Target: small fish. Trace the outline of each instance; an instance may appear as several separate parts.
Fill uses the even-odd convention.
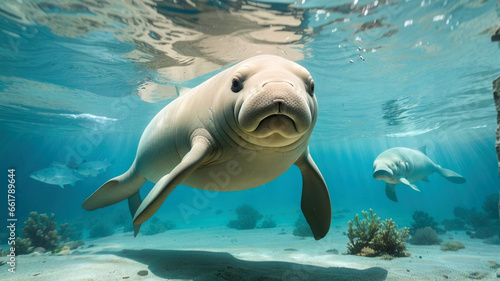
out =
[[[350,63],[354,63],[354,61],[352,59],[348,61],[350,61]]]
[[[107,168],[111,165],[106,158],[104,161],[94,161],[84,162],[75,168],[74,170],[78,173],[84,176],[90,176],[94,177],[101,173],[105,172]]]
[[[63,164],[57,163],[53,163],[47,168],[42,169],[34,172],[30,175],[31,178],[44,183],[61,186],[59,187],[64,188],[64,185],[71,184],[69,185],[74,186],[75,182],[81,180],[80,178],[74,175],[72,170]]]
[[[365,61],[364,57],[361,55],[359,55],[360,59],[363,59],[361,60]]]

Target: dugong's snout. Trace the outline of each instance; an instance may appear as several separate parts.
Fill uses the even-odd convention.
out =
[[[306,99],[302,96],[294,83],[285,80],[283,81],[268,81],[256,89],[254,93],[243,102],[237,117],[240,127],[244,130],[260,137],[266,137],[277,132],[282,135],[291,138],[299,136],[307,132],[313,124],[313,113]]]
[[[393,173],[393,172],[388,166],[384,165],[378,165],[374,167],[373,177],[377,180],[383,180],[388,178],[392,178],[394,174]]]

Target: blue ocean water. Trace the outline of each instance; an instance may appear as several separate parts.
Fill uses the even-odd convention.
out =
[[[128,212],[126,201],[94,212],[83,211],[81,204],[88,196],[109,179],[125,172],[133,161],[142,131],[157,112],[175,98],[171,86],[194,87],[234,63],[258,54],[276,54],[297,62],[308,69],[315,81],[320,114],[310,141],[310,152],[328,184],[334,214],[340,211],[345,215],[334,217],[333,225],[345,225],[356,213],[373,208],[381,218],[392,218],[401,226],[410,226],[414,211],[424,211],[440,221],[454,218],[454,207],[481,209],[486,196],[499,193],[500,181],[495,150],[496,113],[492,92],[492,81],[500,75],[500,44],[490,39],[500,26],[500,1],[453,1],[407,0],[397,1],[165,1],[46,1],[30,0],[23,3],[8,0],[0,3],[0,158],[0,171],[5,179],[3,206],[7,204],[8,169],[15,169],[17,234],[21,237],[21,222],[27,220],[30,212],[55,213],[57,222],[78,225],[105,223]],[[295,166],[278,178],[262,187],[236,192],[205,192],[181,185],[172,192],[156,215],[160,219],[174,222],[177,229],[221,227],[235,217],[234,210],[242,204],[249,204],[265,215],[272,215],[279,225],[293,225],[300,213],[301,175]],[[414,148],[425,146],[429,157],[437,164],[457,172],[468,180],[465,184],[454,184],[433,173],[428,182],[418,181],[419,193],[404,185],[396,185],[399,202],[393,202],[385,197],[384,183],[373,178],[373,161],[382,151],[395,146]],[[112,165],[94,177],[77,175],[82,179],[63,188],[29,177],[35,172],[60,162],[72,169],[86,162],[106,160]],[[7,244],[8,232],[4,227],[0,232],[1,244]],[[145,197],[154,184],[146,183],[140,195]],[[5,206],[0,219],[6,223],[9,214]],[[88,238],[89,228],[82,225],[84,239]]]

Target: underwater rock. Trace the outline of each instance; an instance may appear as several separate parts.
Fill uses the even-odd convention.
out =
[[[140,276],[147,276],[149,272],[147,271],[149,270],[141,270],[136,273]]]
[[[326,251],[327,253],[336,254],[336,255],[340,253],[339,252],[337,249],[330,249]]]
[[[236,214],[237,212],[238,219],[229,221],[227,225],[228,227],[240,230],[249,229],[254,229],[256,226],[258,221],[262,218],[262,214],[249,205],[243,204],[236,209]]]
[[[497,155],[498,163],[498,171],[500,174],[500,76],[493,81],[493,95],[497,112],[497,122],[498,126],[496,130],[496,138],[495,147]],[[499,203],[499,214],[500,212],[500,201]]]
[[[478,280],[482,279],[486,277],[487,277],[488,274],[489,273],[476,271],[474,272],[469,273],[468,277],[469,279]]]
[[[79,247],[84,245],[85,243],[82,241],[71,241],[67,242],[63,245],[68,247],[72,250],[77,249]]]
[[[394,257],[390,255],[386,254],[383,255],[379,258],[382,260],[387,260],[389,261],[394,259]]]
[[[33,252],[36,252],[42,254],[46,252],[46,249],[42,247],[38,247],[34,248]]]
[[[409,243],[416,245],[433,245],[440,244],[443,240],[438,237],[438,233],[432,228],[427,226],[428,227],[417,229],[415,233],[409,241]]]
[[[66,246],[63,246],[59,252],[57,252],[57,255],[62,256],[69,255],[70,251],[70,247]]]
[[[395,223],[390,219],[386,219],[382,224],[379,219],[371,208],[368,212],[362,211],[362,216],[366,219],[359,221],[359,216],[357,213],[354,219],[349,221],[347,235],[350,241],[347,245],[348,254],[361,255],[366,254],[366,248],[369,248],[375,251],[375,256],[386,254],[396,257],[403,257],[409,255],[403,251],[407,250],[404,242],[409,238],[409,229],[405,227],[398,231]],[[365,253],[362,253],[364,248]]]
[[[460,249],[466,248],[464,247],[466,246],[462,243],[457,241],[448,241],[442,244],[440,249],[443,251],[457,251]]]
[[[375,250],[371,249],[373,248],[367,247],[363,247],[365,248],[362,248],[359,254],[360,256],[369,257],[375,257],[377,255],[375,251]]]

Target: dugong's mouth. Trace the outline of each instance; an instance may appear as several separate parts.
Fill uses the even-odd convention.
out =
[[[255,130],[253,130],[252,135],[256,137],[263,138],[267,137],[275,133],[277,133],[285,137],[292,137],[296,136],[300,134],[296,127],[296,125],[292,118],[286,115],[280,114],[272,114],[262,119]]]
[[[385,165],[377,165],[374,170],[373,175],[373,177],[377,180],[386,180],[392,178],[394,175],[393,171],[387,166]]]

